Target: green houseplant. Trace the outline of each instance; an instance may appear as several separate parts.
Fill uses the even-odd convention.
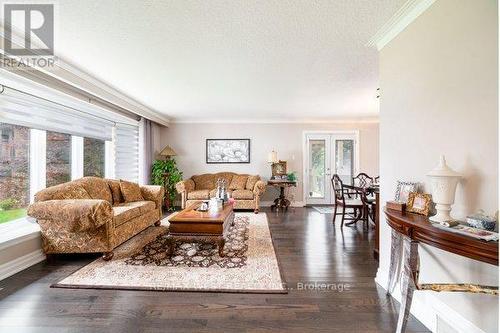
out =
[[[297,180],[296,172],[294,171],[289,173],[288,172],[287,177],[288,181],[294,182],[298,181]]]
[[[182,180],[183,174],[178,168],[175,160],[171,158],[167,158],[166,160],[155,160],[152,166],[152,183],[155,185],[162,185],[165,189],[165,200],[171,204],[167,205],[169,210],[173,210],[173,204],[176,197],[176,193],[175,184]]]

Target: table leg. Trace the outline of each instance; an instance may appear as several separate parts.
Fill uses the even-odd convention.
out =
[[[220,237],[217,242],[218,248],[218,252],[220,257],[224,257],[224,251],[225,241],[224,237]]]
[[[407,237],[404,237],[403,241],[404,255],[404,263],[402,279],[402,296],[401,303],[396,331],[396,333],[401,333],[405,331],[412,301],[413,294],[416,288],[416,281],[413,279],[417,277],[418,265],[418,242],[414,241]]]
[[[175,239],[169,235],[167,235],[166,239],[167,249],[166,253],[167,257],[171,257],[174,251],[175,247]]]
[[[401,262],[402,246],[402,235],[393,229],[391,229],[391,245],[390,264],[388,282],[386,294],[389,295],[391,294],[398,280],[398,273],[400,269]]]
[[[274,204],[271,207],[272,212],[275,208],[278,212],[279,210],[286,211],[287,211],[289,206],[290,206],[290,202],[285,196],[285,187],[283,186],[280,187],[280,192],[279,197],[274,200]]]

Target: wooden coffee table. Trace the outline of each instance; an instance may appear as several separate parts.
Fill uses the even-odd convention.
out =
[[[202,202],[201,201],[191,205],[174,216],[169,219],[169,233],[167,236],[167,242],[168,246],[167,255],[171,256],[175,248],[176,242],[201,242],[214,243],[218,245],[218,250],[220,257],[224,256],[223,250],[225,243],[224,235],[228,230],[230,226],[234,225],[234,213],[232,204],[226,204],[223,208],[216,211],[210,210],[206,212],[196,211]]]

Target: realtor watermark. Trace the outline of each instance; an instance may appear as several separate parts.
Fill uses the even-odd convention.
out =
[[[222,282],[218,287],[214,287],[213,291],[222,290],[230,292],[232,291],[237,292],[280,292],[333,293],[341,293],[350,292],[353,285],[345,283],[337,283],[313,281],[290,283],[283,282],[279,283],[263,284],[258,281],[249,281],[243,282],[239,280],[229,280]],[[180,280],[175,282],[175,284],[167,287],[158,287],[158,290],[197,291],[209,291],[213,288],[207,288],[206,281],[201,281],[195,282],[191,280]]]
[[[55,62],[54,49],[55,24],[54,23],[54,4],[19,4],[5,3],[3,6],[3,19],[5,31],[4,46],[5,55],[0,58],[0,66],[12,69],[25,69],[31,67],[53,67]]]

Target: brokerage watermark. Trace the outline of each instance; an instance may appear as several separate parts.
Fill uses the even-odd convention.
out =
[[[5,55],[0,58],[0,66],[12,69],[25,69],[31,67],[53,67],[55,62],[54,49],[55,26],[54,21],[54,4],[17,4],[5,3],[3,6],[3,19],[5,31],[4,47]]]
[[[343,292],[350,291],[351,285],[343,283],[332,283],[312,281],[310,282],[297,282],[295,288],[287,288],[289,289],[301,291],[311,291],[332,292]]]

